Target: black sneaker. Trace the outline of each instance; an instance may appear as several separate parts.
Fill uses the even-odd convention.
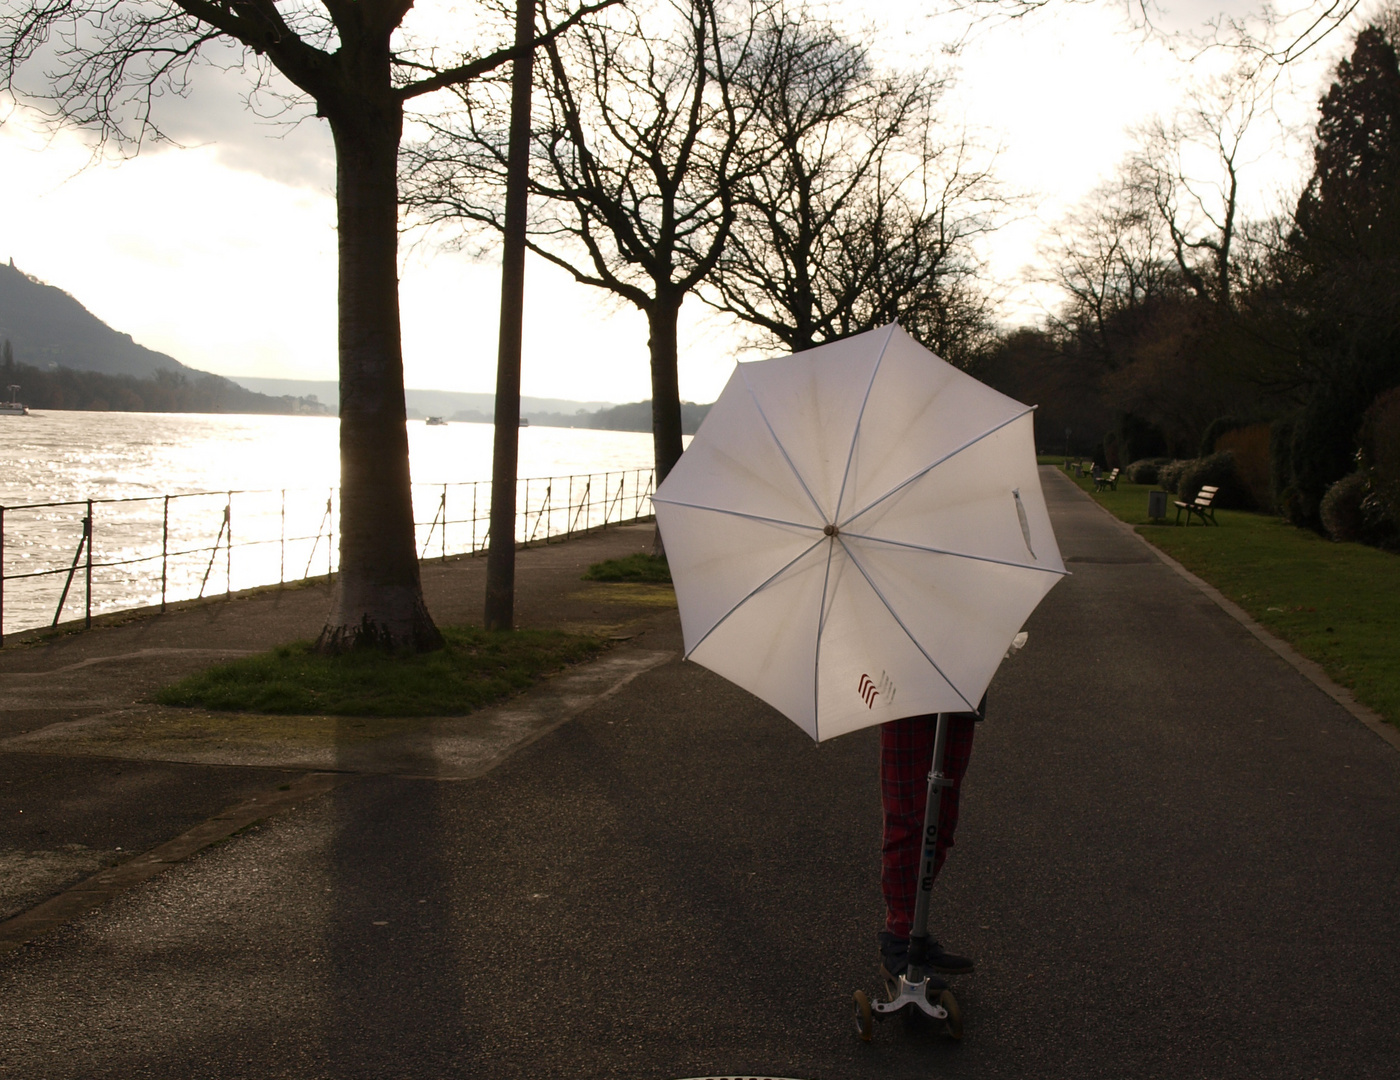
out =
[[[971,973],[976,969],[972,959],[946,952],[937,941],[929,940],[925,970],[948,975],[958,975]],[[899,938],[887,931],[882,931],[879,936],[882,960],[882,970],[891,978],[895,978],[908,967],[909,940],[904,938]]]
[[[909,943],[907,938],[900,938],[887,931],[881,931],[879,937],[881,964],[880,970],[891,999],[896,995],[899,977],[907,972]],[[925,968],[925,977],[928,983],[928,992],[936,993],[949,988],[948,983]]]

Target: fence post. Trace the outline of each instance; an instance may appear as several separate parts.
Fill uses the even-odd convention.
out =
[[[228,546],[224,550],[224,598],[231,597],[234,593],[234,493],[230,492],[224,504],[224,521],[228,521]]]
[[[328,585],[332,581],[334,569],[334,520],[332,507],[335,491],[335,487],[329,489],[327,502],[328,550]]]
[[[167,602],[168,562],[168,536],[169,532],[168,521],[170,495],[165,495],[163,502],[162,557],[161,598],[161,612],[165,613]]]
[[[279,587],[285,583],[285,562],[286,528],[285,524],[286,508],[286,488],[281,490],[280,529]]]
[[[521,534],[524,541],[524,546],[528,546],[528,524],[529,502],[529,478],[525,479],[525,495],[521,513],[523,524]]]
[[[4,525],[4,507],[0,505],[0,649],[4,643],[3,629],[4,613],[4,544],[5,540]]]
[[[93,500],[87,499],[87,517],[85,523],[85,531],[87,539],[87,553],[85,575],[85,628],[91,627],[92,573],[93,535],[94,531],[93,508]]]
[[[441,506],[442,518],[441,555],[441,561],[445,562],[447,551],[447,502],[448,486],[445,482],[443,486]]]
[[[478,507],[478,482],[473,482],[472,514],[471,537],[471,554],[475,555],[476,551],[476,530]]]

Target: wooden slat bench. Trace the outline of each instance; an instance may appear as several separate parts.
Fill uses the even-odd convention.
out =
[[[1192,502],[1174,501],[1177,508],[1176,524],[1180,524],[1181,512],[1185,510],[1187,517],[1186,525],[1189,525],[1193,514],[1201,518],[1202,524],[1216,524],[1212,502],[1218,491],[1218,486],[1207,485],[1202,487]]]
[[[1116,490],[1116,483],[1120,473],[1120,469],[1115,467],[1109,474],[1099,474],[1095,479],[1095,487],[1096,491],[1102,491],[1108,489]]]

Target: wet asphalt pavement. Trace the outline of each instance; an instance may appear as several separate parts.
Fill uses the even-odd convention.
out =
[[[645,1080],[735,1074],[832,1080],[917,1077],[1395,1078],[1400,1067],[1400,754],[1315,688],[1064,481],[1046,474],[1046,495],[1071,576],[1031,617],[1029,646],[998,673],[967,777],[957,845],[934,891],[935,932],[952,950],[974,954],[980,970],[955,982],[967,1025],[961,1044],[896,1019],[859,1043],[850,1016],[852,990],[876,991],[874,936],[880,925],[876,734],[868,730],[815,747],[792,723],[707,671],[674,658],[650,668],[474,780],[364,776],[213,847],[0,960],[0,1077],[613,1077]],[[680,653],[679,627],[672,613],[650,623],[644,646]]]

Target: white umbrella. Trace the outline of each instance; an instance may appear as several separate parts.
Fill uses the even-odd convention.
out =
[[[677,594],[687,655],[773,705],[819,741],[903,715],[974,710],[1023,622],[1065,572],[1045,507],[1034,454],[1032,410],[947,364],[893,325],[793,355],[738,366],[695,437],[653,498]]]

